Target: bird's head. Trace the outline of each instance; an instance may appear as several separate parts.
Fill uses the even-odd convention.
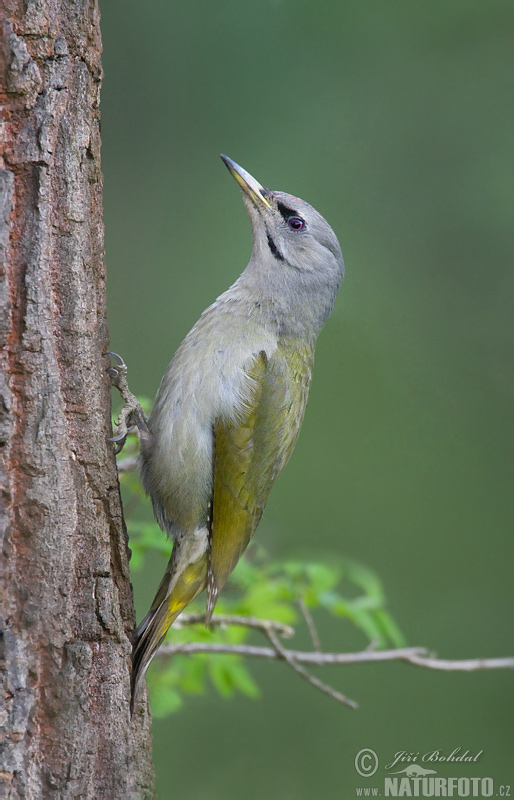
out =
[[[242,189],[244,200],[253,229],[253,246],[252,257],[245,273],[246,279],[252,282],[258,291],[289,303],[295,312],[298,305],[305,309],[305,304],[310,304],[315,319],[315,327],[320,328],[332,310],[337,292],[344,275],[344,264],[340,246],[335,234],[325,219],[307,202],[281,191],[273,191],[264,187],[244,169],[223,154],[222,159]]]

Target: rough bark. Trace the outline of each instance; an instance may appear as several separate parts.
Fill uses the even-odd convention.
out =
[[[152,798],[153,777],[148,713],[129,721],[129,637],[134,621],[127,546],[112,446],[105,441],[110,432],[110,384],[105,374],[107,341],[98,105],[101,80],[99,13],[97,0],[3,0],[2,61],[0,77],[4,106],[3,160],[0,164],[0,337],[2,373],[0,379],[1,605],[4,663],[0,722],[4,748],[0,768],[0,797]]]

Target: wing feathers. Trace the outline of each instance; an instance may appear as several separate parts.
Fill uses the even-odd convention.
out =
[[[310,350],[300,356],[296,350],[289,360],[288,353],[276,351],[269,360],[263,352],[257,356],[248,372],[253,388],[253,393],[245,414],[236,424],[217,420],[214,429],[213,491],[210,550],[207,589],[207,619],[211,617],[219,593],[247,546],[260,519],[273,483],[287,461],[296,441],[307,401],[312,354]]]

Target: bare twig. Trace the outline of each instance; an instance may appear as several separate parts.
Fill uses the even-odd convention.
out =
[[[353,665],[361,663],[374,663],[388,661],[401,661],[425,668],[449,671],[474,671],[482,669],[514,669],[514,657],[484,659],[444,660],[429,654],[428,649],[421,647],[412,647],[378,651],[366,650],[354,653],[320,653],[305,651],[283,650],[296,662],[316,666],[339,665]],[[190,656],[200,654],[228,654],[270,660],[285,660],[274,648],[246,645],[214,644],[192,642],[178,644],[164,643],[156,655],[169,657],[179,654]]]
[[[229,625],[243,626],[252,629],[259,630],[265,633],[269,630],[276,632],[285,638],[289,638],[293,636],[295,632],[293,628],[276,621],[253,617],[248,617],[240,615],[231,615],[217,614],[212,617],[208,627],[218,626],[223,628]],[[178,628],[195,624],[205,623],[206,615],[203,613],[195,614],[182,614],[175,623],[174,628]]]
[[[421,655],[417,656],[413,654],[412,656],[405,660],[414,665],[428,668],[449,671],[473,671],[485,669],[514,669],[514,658],[510,657],[498,658],[484,658],[457,660],[449,660],[439,659],[434,655]]]
[[[311,614],[308,608],[302,598],[299,598],[298,603],[300,609],[307,625],[310,634],[314,649],[317,652],[321,652],[321,644],[318,632]]]
[[[266,634],[278,657],[285,661],[297,674],[309,683],[322,692],[341,703],[354,708],[358,707],[356,702],[348,698],[329,685],[312,676],[305,668],[298,664],[291,652],[283,648],[274,631],[267,629]]]

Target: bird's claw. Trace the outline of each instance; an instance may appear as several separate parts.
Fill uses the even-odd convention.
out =
[[[116,445],[114,449],[115,455],[119,454],[122,450],[126,442],[127,435],[132,432],[136,429],[136,425],[131,425],[122,432],[116,436],[107,438],[107,441],[111,442]]]
[[[124,406],[120,413],[116,426],[119,431],[117,435],[108,439],[115,444],[115,454],[118,454],[123,448],[128,434],[137,427],[140,432],[148,432],[148,419],[142,407],[135,396],[130,392],[126,377],[127,371],[127,367],[122,357],[112,351],[108,351],[106,355],[114,359],[117,363],[117,367],[110,366],[105,371],[112,377],[112,385],[118,389],[124,402]]]
[[[108,351],[104,354],[110,357],[115,359],[118,363],[118,365],[126,370],[127,368],[125,363],[122,357],[118,354],[112,351]]]
[[[120,386],[120,382],[124,377],[126,380],[127,367],[124,361],[120,355],[112,351],[107,351],[105,354],[116,361],[118,366],[116,367],[111,366],[106,369],[107,374],[111,375],[113,385],[119,390],[122,395],[122,398],[125,400],[122,389]],[[128,384],[126,388],[128,389]]]
[[[125,432],[119,434],[119,435],[112,437],[110,437],[106,440],[115,443],[117,443],[126,438],[127,434],[135,430],[136,426],[137,425],[130,425],[126,430]]]
[[[125,446],[127,435],[123,433],[122,439],[117,443],[116,444],[114,448],[114,454],[117,455],[122,451],[124,446]],[[112,439],[108,439],[108,441],[112,441]]]

